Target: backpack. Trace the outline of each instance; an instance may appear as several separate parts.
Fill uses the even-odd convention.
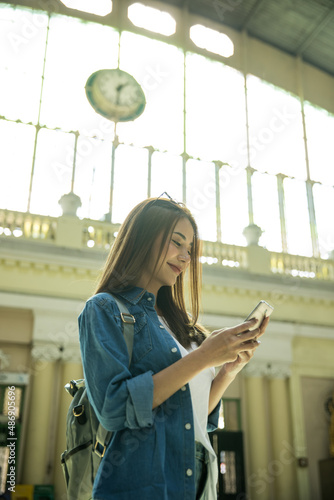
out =
[[[90,500],[92,497],[93,484],[99,465],[112,436],[112,432],[105,429],[100,423],[89,401],[84,379],[72,380],[64,386],[66,390],[73,398],[68,410],[66,424],[66,441],[67,449],[61,454],[61,463],[64,475],[67,491],[67,496],[68,500]],[[120,311],[123,333],[129,354],[129,365],[131,362],[135,319],[129,312],[123,303],[118,298],[114,297]]]

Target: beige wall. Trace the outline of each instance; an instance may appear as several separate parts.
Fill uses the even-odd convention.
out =
[[[233,325],[242,321],[260,299],[268,300],[276,306],[268,330],[246,372],[241,374],[226,392],[226,397],[240,398],[245,439],[246,479],[251,500],[289,500],[286,490],[295,492],[292,500],[314,500],[312,487],[318,488],[316,464],[311,461],[308,468],[299,468],[296,458],[310,455],[313,433],[304,417],[305,411],[302,377],[315,377],[334,381],[333,359],[334,351],[334,295],[329,283],[318,280],[306,281],[301,279],[254,273],[250,270],[230,270],[204,265],[203,270],[203,301],[202,322],[211,330]],[[65,418],[70,399],[62,387],[69,379],[82,376],[78,341],[77,318],[85,299],[91,294],[91,281],[82,280],[82,268],[93,281],[99,272],[94,259],[90,262],[69,258],[66,266],[66,250],[62,254],[63,263],[57,274],[50,267],[56,265],[50,250],[44,254],[43,280],[40,282],[41,270],[35,268],[35,261],[42,259],[27,254],[22,250],[12,253],[14,281],[7,270],[7,279],[1,281],[0,301],[1,349],[12,356],[10,371],[20,370],[30,373],[30,398],[26,424],[26,437],[21,480],[27,482],[50,482],[56,485],[57,500],[63,500],[64,486],[58,455],[65,449]],[[30,281],[24,278],[26,267],[19,264],[28,260],[31,271]],[[263,262],[263,249],[258,248],[258,261]],[[66,347],[62,357],[59,351],[60,342]],[[66,287],[66,276],[71,285],[70,292]],[[13,282],[18,287],[17,293],[13,293]]]
[[[30,365],[30,354],[32,338],[33,324],[33,320],[32,311],[17,308],[5,308],[0,306],[0,350],[4,352],[8,357],[9,365],[4,369],[11,371],[16,371],[27,372]]]

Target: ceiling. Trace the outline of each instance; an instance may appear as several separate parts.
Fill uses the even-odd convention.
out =
[[[244,30],[251,36],[292,55],[300,55],[303,60],[334,76],[334,0],[160,0],[160,2],[176,6],[182,8],[186,7],[190,13],[196,14],[230,27],[240,32]]]

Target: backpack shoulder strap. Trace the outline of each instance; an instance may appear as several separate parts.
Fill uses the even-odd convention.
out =
[[[133,346],[134,334],[134,326],[135,320],[134,316],[130,314],[127,308],[123,302],[117,297],[113,294],[113,298],[114,298],[120,311],[121,318],[122,322],[123,332],[124,337],[127,347],[129,355],[129,365],[130,365],[132,357]]]
[[[134,334],[134,326],[135,320],[134,316],[130,314],[127,308],[123,302],[117,297],[113,295],[113,299],[114,298],[120,311],[121,318],[122,322],[122,328],[124,337],[127,347],[129,355],[129,365],[130,365],[132,357]],[[110,441],[112,435],[112,431],[106,430],[100,423],[97,430],[94,452],[93,456],[96,455],[101,459],[104,455],[106,448]],[[94,467],[98,468],[99,461],[98,463],[94,457]]]

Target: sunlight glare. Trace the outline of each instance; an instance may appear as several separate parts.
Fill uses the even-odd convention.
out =
[[[154,32],[169,36],[175,33],[176,29],[176,23],[174,19],[170,14],[151,7],[146,6],[140,3],[135,3],[128,7],[128,17],[134,25],[148,30]]]
[[[226,58],[231,57],[234,53],[234,45],[231,39],[226,35],[217,31],[199,24],[193,25],[190,29],[190,38],[198,47],[203,48],[211,52],[222,56]]]
[[[102,16],[109,14],[112,10],[112,2],[109,0],[61,0],[63,4],[67,7],[72,9],[94,14]]]

